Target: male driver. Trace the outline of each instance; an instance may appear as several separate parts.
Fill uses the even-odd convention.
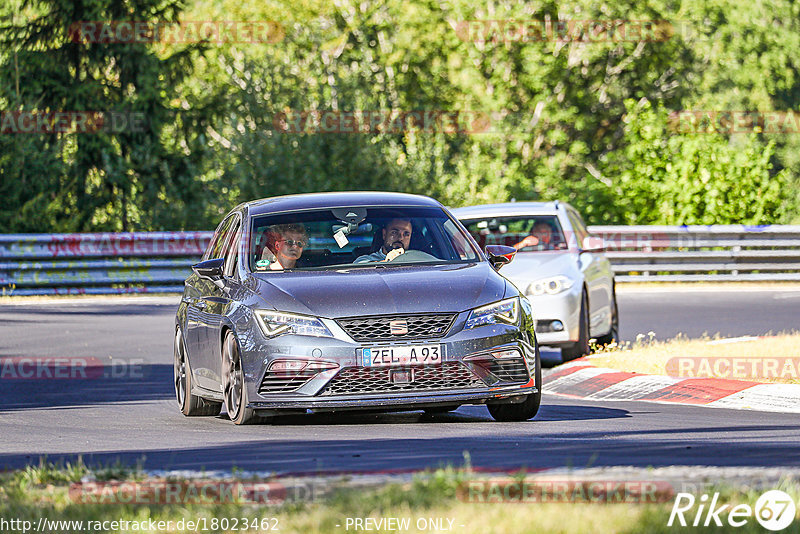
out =
[[[538,246],[540,250],[548,250],[552,248],[552,228],[547,222],[537,222],[531,230],[530,235],[526,236],[522,241],[512,246],[518,250],[524,248]]]
[[[409,246],[412,233],[412,225],[409,219],[396,218],[391,220],[382,231],[383,246],[374,253],[357,257],[354,263],[379,262],[387,262],[391,261],[401,254],[405,253]]]

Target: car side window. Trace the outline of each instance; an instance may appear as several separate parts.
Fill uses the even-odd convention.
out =
[[[468,243],[467,239],[457,227],[453,221],[448,220],[444,223],[443,227],[451,239],[451,241],[456,253],[461,260],[473,260],[477,258],[472,247]]]
[[[203,260],[214,259],[222,257],[224,246],[229,236],[228,231],[236,217],[233,214],[223,221],[216,231],[203,257]]]
[[[225,248],[225,263],[224,274],[228,277],[232,277],[235,271],[235,268],[238,258],[241,241],[241,224],[237,217],[236,221],[229,231],[231,238],[228,242]]]
[[[569,219],[577,240],[577,247],[582,249],[584,240],[588,235],[588,231],[582,219],[578,213],[572,210],[568,210],[567,212]]]

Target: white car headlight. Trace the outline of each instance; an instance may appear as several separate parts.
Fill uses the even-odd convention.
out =
[[[504,300],[488,305],[473,309],[470,314],[466,322],[464,329],[469,329],[485,325],[501,323],[508,324],[516,324],[519,316],[519,300],[517,296],[512,298]]]
[[[284,334],[293,334],[320,337],[334,337],[331,332],[319,318],[277,311],[257,310],[255,313],[260,327],[266,336],[271,338]]]
[[[574,282],[572,279],[562,275],[545,278],[532,282],[527,289],[526,294],[532,296],[537,296],[545,294],[554,295],[567,290],[573,286]]]

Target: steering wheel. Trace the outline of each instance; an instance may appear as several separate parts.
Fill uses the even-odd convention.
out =
[[[434,256],[430,254],[426,253],[422,251],[412,249],[407,251],[404,253],[399,255],[389,262],[417,262],[436,261],[439,259]]]

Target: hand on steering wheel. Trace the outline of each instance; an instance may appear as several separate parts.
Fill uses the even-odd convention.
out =
[[[388,252],[384,261],[389,262],[393,261],[396,258],[401,255],[405,253],[405,251],[402,247],[400,248],[394,249]]]

